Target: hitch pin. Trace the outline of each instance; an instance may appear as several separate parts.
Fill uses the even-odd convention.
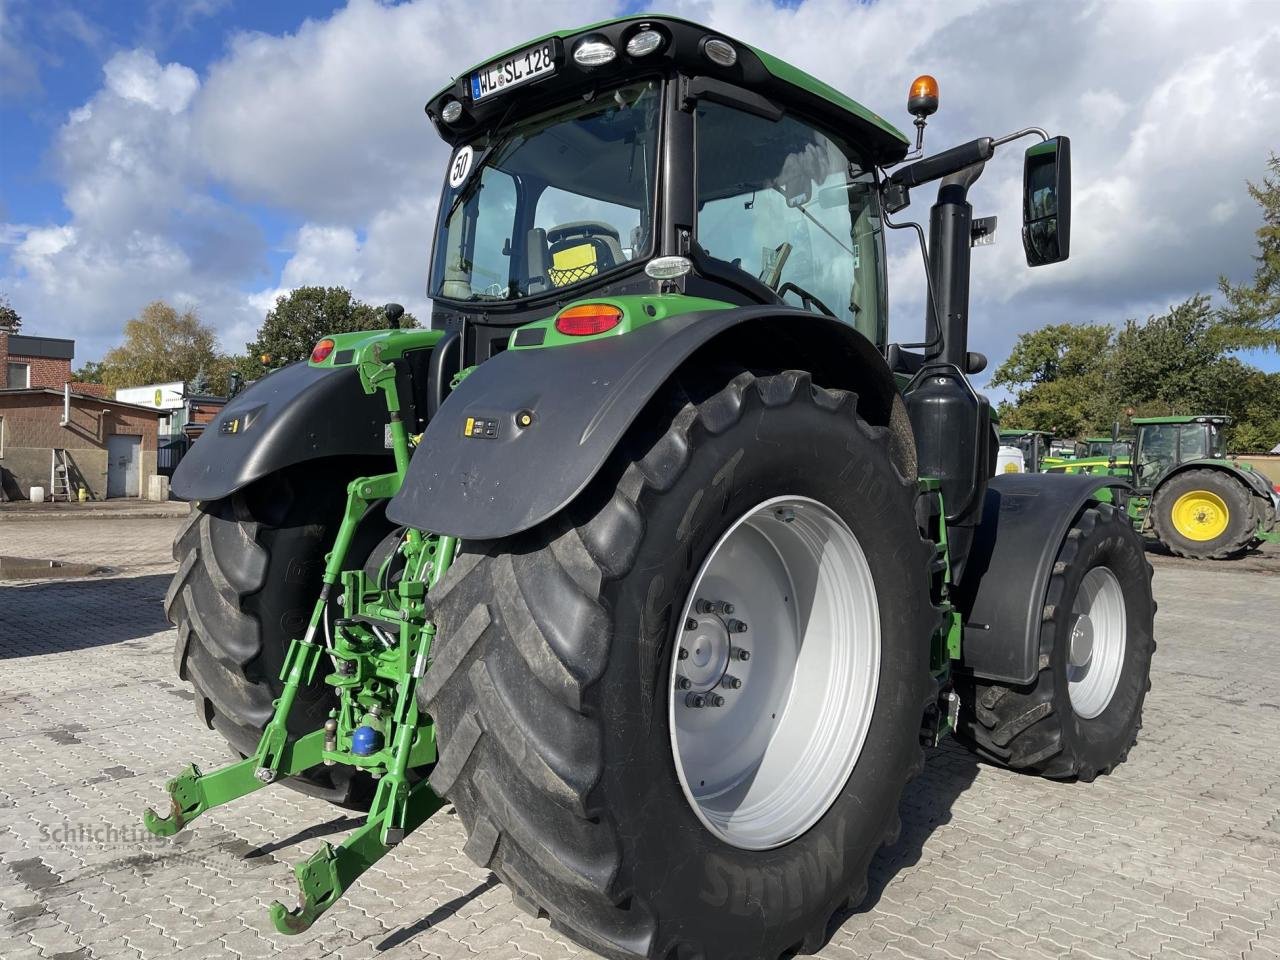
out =
[[[374,624],[369,624],[372,630],[386,649],[390,649],[395,645],[392,641],[381,628]]]

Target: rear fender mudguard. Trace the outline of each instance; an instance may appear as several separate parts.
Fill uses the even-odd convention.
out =
[[[320,368],[301,362],[278,369],[250,385],[219,412],[179,463],[170,484],[174,495],[186,500],[210,500],[225,497],[276,471],[321,457],[388,454],[384,444],[384,426],[388,418],[382,394],[368,395],[363,392],[356,367]]]
[[[386,512],[395,523],[472,540],[505,537],[528,529],[557,513],[588,485],[645,405],[683,364],[728,359],[748,366],[785,364],[813,371],[816,383],[858,391],[862,414],[872,423],[890,425],[896,392],[892,374],[869,340],[842,323],[802,311],[776,307],[746,307],[681,314],[658,320],[625,335],[591,340],[570,346],[507,351],[483,363],[452,392],[427,427],[413,457],[404,486]],[[914,472],[913,447],[904,415],[896,426],[907,433],[895,442]]]
[[[1193,469],[1204,469],[1220,471],[1236,478],[1253,494],[1268,500],[1275,498],[1275,492],[1265,476],[1256,470],[1245,469],[1226,461],[1205,459],[1188,461],[1177,466],[1161,478],[1152,496],[1172,478]]]
[[[1042,474],[1000,474],[990,480],[979,525],[955,591],[955,600],[964,620],[961,667],[979,677],[1014,684],[1032,683],[1039,669],[1039,641],[1043,607],[1056,556],[1073,522],[1087,504],[1098,499],[1117,499],[1131,489],[1125,480],[1106,476]]]

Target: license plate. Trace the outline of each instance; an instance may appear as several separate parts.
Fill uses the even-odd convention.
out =
[[[482,68],[471,76],[471,94],[473,103],[505,90],[555,72],[556,67],[552,43],[548,41],[505,58]]]

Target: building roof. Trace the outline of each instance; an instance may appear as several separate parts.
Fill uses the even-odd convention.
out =
[[[71,360],[74,356],[74,340],[67,339],[10,334],[8,338],[8,351],[10,355]]]
[[[159,418],[166,415],[165,411],[86,393],[81,393],[73,390],[71,395],[73,399],[92,401],[97,404],[106,404],[116,407],[125,408],[130,411],[143,412]],[[0,405],[4,399],[11,396],[48,395],[62,402],[64,395],[63,391],[50,388],[37,387],[33,388],[0,389]]]

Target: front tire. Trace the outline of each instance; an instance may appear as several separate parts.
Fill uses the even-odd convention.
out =
[[[854,395],[813,387],[805,373],[737,376],[725,387],[693,381],[659,399],[590,488],[563,513],[527,533],[490,543],[469,543],[432,596],[439,627],[436,658],[420,689],[436,724],[441,756],[430,782],[454,803],[468,831],[467,854],[509,884],[517,901],[590,949],[620,958],[779,956],[796,948],[818,949],[833,912],[865,895],[867,866],[878,847],[898,834],[898,800],[907,778],[923,764],[918,731],[929,690],[928,647],[939,614],[928,598],[932,545],[922,540],[914,515],[917,486],[891,463],[889,433],[857,418]],[[681,784],[672,733],[673,656],[688,618],[683,615],[707,556],[739,522],[775,505],[780,497],[837,521],[864,553],[879,636],[878,665],[862,747],[837,774],[833,796],[751,844],[730,829],[712,830]],[[762,629],[779,601],[762,586],[748,602]],[[753,662],[765,668],[773,635],[761,629]],[[802,583],[792,600],[814,589]]]
[[[1152,572],[1140,538],[1123,512],[1109,504],[1099,503],[1085,509],[1069,531],[1059,551],[1042,610],[1038,676],[1030,686],[1012,686],[971,676],[956,677],[963,705],[957,736],[986,761],[1049,778],[1090,780],[1110,772],[1126,759],[1142,725],[1142,708],[1150,683],[1150,662],[1156,645],[1153,636],[1154,603],[1150,587]]]

